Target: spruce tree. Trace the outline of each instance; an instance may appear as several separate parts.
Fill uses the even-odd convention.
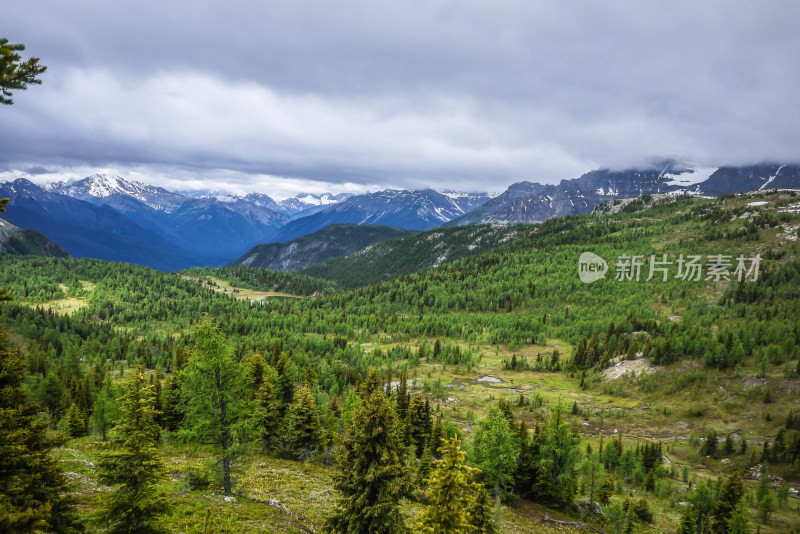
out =
[[[406,421],[411,442],[408,444],[413,446],[417,459],[421,456],[430,435],[432,425],[429,408],[426,404],[426,400],[424,395],[415,395],[411,400],[408,407]]]
[[[614,483],[612,477],[609,476],[605,478],[600,486],[598,493],[598,501],[603,505],[609,504],[610,500],[614,493]]]
[[[729,530],[729,521],[734,511],[744,495],[744,489],[742,483],[741,475],[737,472],[731,477],[726,480],[719,493],[717,499],[717,504],[713,513],[712,526],[713,532],[717,534],[726,534]]]
[[[744,501],[740,501],[732,512],[727,524],[728,527],[727,534],[748,534],[750,531],[750,518]]]
[[[346,534],[394,534],[403,533],[407,530],[399,510],[399,501],[408,494],[410,487],[404,457],[406,449],[399,441],[394,409],[380,387],[370,387],[363,392],[364,396],[352,415],[352,421],[343,440],[338,473],[335,477],[335,487],[339,494],[338,505],[333,515],[327,520],[324,528],[326,532]],[[365,384],[374,384],[378,380],[373,370]]]
[[[697,530],[697,516],[694,507],[691,505],[687,505],[684,509],[681,515],[681,519],[677,533],[678,534],[696,534]]]
[[[494,517],[494,503],[487,488],[481,483],[473,483],[472,499],[470,505],[468,520],[471,530],[471,534],[498,534],[498,530]]]
[[[0,527],[9,532],[24,533],[39,529],[45,521],[46,529],[61,533],[73,533],[83,530],[76,518],[73,499],[69,496],[70,486],[50,452],[62,442],[47,435],[47,424],[40,420],[38,406],[30,401],[22,386],[28,367],[28,360],[20,351],[10,349],[4,327],[0,327]]]
[[[416,476],[416,483],[419,488],[425,488],[427,485],[427,480],[430,475],[432,467],[432,457],[430,451],[430,447],[428,444],[425,448],[418,464]]]
[[[184,416],[181,407],[181,388],[179,380],[174,373],[167,381],[163,391],[162,416],[163,425],[165,430],[173,431],[178,430],[182,421]]]
[[[319,418],[319,412],[314,398],[308,386],[304,386],[295,396],[294,400],[287,413],[287,447],[291,454],[301,460],[307,459],[321,444],[323,431]]]
[[[74,402],[68,410],[67,418],[68,432],[70,436],[74,438],[83,437],[87,435],[87,427],[85,418]]]
[[[140,365],[125,385],[124,394],[121,400],[121,418],[114,430],[114,436],[99,462],[99,472],[101,483],[119,487],[109,498],[103,515],[112,524],[111,532],[144,534],[166,532],[159,524],[159,517],[170,509],[168,501],[157,488],[157,483],[164,478],[164,466],[157,445],[162,430],[155,421],[157,414],[155,393],[147,381],[145,369]]]
[[[110,378],[105,378],[103,386],[95,401],[93,415],[92,414],[93,428],[100,433],[103,441],[107,441],[107,434],[109,429],[114,426],[119,415],[118,405],[116,400],[118,395],[117,389]]]
[[[194,329],[195,346],[185,368],[180,375],[182,406],[185,416],[180,432],[184,438],[201,443],[214,445],[220,448],[220,458],[222,467],[223,489],[226,495],[232,492],[231,470],[233,462],[241,451],[240,444],[246,443],[253,432],[254,422],[251,416],[256,410],[246,379],[248,369],[236,359],[230,343],[219,333],[216,325],[207,321]]]
[[[472,503],[472,492],[471,479],[475,470],[464,465],[465,454],[460,447],[460,442],[456,437],[445,442],[441,449],[442,460],[437,461],[428,481],[428,489],[426,495],[429,505],[423,512],[418,515],[415,524],[415,531],[427,534],[461,534],[469,531],[469,516],[468,511]]]
[[[266,453],[270,451],[274,445],[280,423],[280,402],[277,396],[276,386],[267,378],[261,384],[256,394],[257,411],[256,412],[256,426],[260,436],[262,452]]]

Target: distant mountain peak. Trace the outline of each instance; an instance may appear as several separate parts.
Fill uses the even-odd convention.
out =
[[[172,211],[184,202],[185,197],[166,190],[162,188],[126,179],[112,173],[98,173],[79,180],[52,183],[46,190],[97,204],[115,195],[129,196],[141,202],[158,211]]]

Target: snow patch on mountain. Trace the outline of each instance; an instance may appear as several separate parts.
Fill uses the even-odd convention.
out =
[[[699,168],[688,169],[684,172],[680,173],[665,173],[661,175],[661,177],[669,180],[663,184],[669,186],[690,187],[705,182],[712,174],[718,170],[718,167],[697,167]]]

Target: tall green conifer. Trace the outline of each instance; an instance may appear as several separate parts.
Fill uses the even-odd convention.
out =
[[[31,532],[42,527],[60,533],[74,533],[82,530],[74,512],[74,502],[68,494],[70,488],[67,480],[50,453],[53,448],[61,444],[60,440],[48,436],[46,430],[47,424],[40,420],[38,406],[30,401],[22,386],[28,367],[28,360],[20,351],[10,349],[4,327],[0,327],[0,527],[8,532],[22,533]]]
[[[335,478],[335,487],[340,495],[337,508],[324,527],[327,532],[347,534],[392,534],[403,533],[407,530],[399,510],[400,500],[409,493],[410,485],[403,456],[406,450],[398,438],[394,409],[380,387],[367,387],[360,403],[353,412],[351,424],[343,441],[338,473]],[[374,385],[378,380],[373,370],[365,383]]]
[[[157,445],[162,430],[155,421],[157,415],[155,392],[147,382],[146,373],[143,367],[139,366],[126,384],[124,395],[121,400],[121,420],[114,430],[114,435],[99,463],[100,480],[105,484],[119,487],[109,498],[103,515],[112,525],[111,532],[144,534],[165,532],[159,522],[159,516],[171,509],[169,503],[157,488],[157,483],[164,478],[164,467]]]

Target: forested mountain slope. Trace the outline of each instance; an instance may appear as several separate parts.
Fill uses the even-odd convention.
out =
[[[348,287],[356,287],[393,279],[399,276],[435,267],[462,257],[480,254],[503,243],[512,242],[532,231],[532,227],[528,225],[480,225],[437,229],[374,243],[358,251],[326,261],[301,271],[310,276],[331,280]]]
[[[34,230],[24,229],[17,226],[4,219],[0,218],[0,253],[24,255],[49,256],[66,258],[70,255],[57,244],[53,242],[41,233]]]
[[[306,235],[285,243],[273,243],[257,245],[241,257],[229,264],[231,266],[259,267],[284,271],[297,271],[323,262],[332,258],[358,250],[372,243],[408,234],[410,231],[387,226],[369,225],[335,224],[326,227],[312,234]]]

